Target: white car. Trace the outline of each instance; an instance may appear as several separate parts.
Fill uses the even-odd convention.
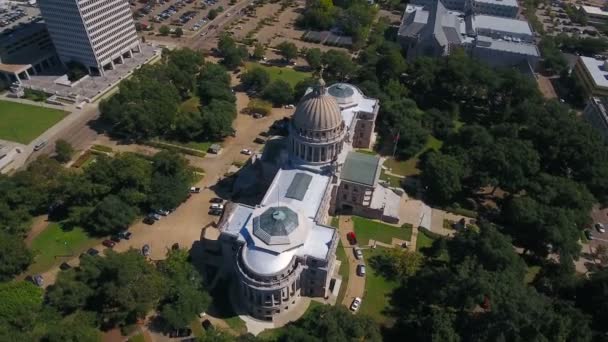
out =
[[[356,259],[361,260],[363,256],[361,249],[357,247],[355,247],[354,250],[354,252]]]
[[[34,151],[38,151],[42,149],[42,148],[46,146],[47,142],[48,141],[41,141],[35,145],[33,149]]]
[[[241,154],[248,155],[252,155],[252,151],[248,149],[242,149],[241,152]]]
[[[604,225],[601,223],[596,223],[595,226],[596,230],[601,233],[605,233],[606,230]]]
[[[222,204],[217,203],[213,203],[212,205],[211,203],[210,209],[218,209],[222,210],[224,209],[224,205]]]
[[[296,107],[292,104],[287,104],[289,105],[285,105],[284,108],[287,109],[293,109]]]
[[[357,297],[355,297],[350,307],[350,310],[354,312],[358,311],[359,307],[360,307],[362,301],[361,298]]]

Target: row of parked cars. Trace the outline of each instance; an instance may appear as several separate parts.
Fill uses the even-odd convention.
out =
[[[347,240],[349,241],[350,245],[354,246],[353,249],[353,253],[356,259],[362,261],[363,255],[362,250],[357,245],[357,239],[355,233],[351,231],[351,232],[347,233]],[[350,310],[354,312],[358,311],[359,308],[363,300],[359,297],[355,297],[352,303],[351,302]],[[364,277],[366,273],[366,266],[362,262],[357,265],[356,272],[357,276]]]
[[[600,223],[596,223],[594,226],[597,232],[602,234],[606,232],[606,228],[604,224]],[[588,240],[594,240],[594,236],[590,229],[586,229],[584,232],[585,235]]]

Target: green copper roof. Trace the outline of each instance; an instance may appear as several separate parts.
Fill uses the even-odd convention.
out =
[[[377,156],[355,152],[349,152],[340,175],[341,180],[372,186],[374,185],[376,178],[376,174],[378,171],[378,165],[381,159]]]
[[[297,213],[286,207],[272,207],[253,219],[253,234],[260,239],[269,245],[276,244],[286,244],[290,242],[288,235],[294,231],[299,225]]]

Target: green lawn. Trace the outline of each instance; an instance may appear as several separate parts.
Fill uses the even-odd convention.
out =
[[[239,317],[238,316],[234,316],[229,318],[224,319],[224,320],[232,330],[233,330],[239,334],[245,334],[247,331],[246,325],[244,321]]]
[[[357,152],[370,155],[376,155],[378,154],[374,151],[369,149],[356,149],[356,153]]]
[[[339,228],[339,218],[338,216],[334,216],[333,218],[332,216],[331,222],[331,226],[335,228]]]
[[[398,227],[371,220],[356,216],[353,216],[352,219],[354,223],[354,229],[359,245],[367,245],[371,239],[390,244],[393,237],[408,241],[411,239],[412,227],[406,224],[402,227]]]
[[[384,314],[384,311],[390,307],[390,294],[398,287],[399,283],[396,281],[386,279],[374,269],[368,262],[366,268],[365,290],[365,294],[362,300],[362,304],[360,309],[360,313],[369,315],[377,322],[386,326],[391,326],[394,322],[394,318],[391,317]],[[370,260],[373,256],[381,253],[387,249],[381,247],[374,249],[367,249],[363,250],[365,260]]]
[[[274,66],[268,66],[257,63],[253,63],[249,62],[251,63],[246,63],[246,68],[249,69],[255,67],[260,67],[268,72],[272,81],[279,79],[281,79],[289,83],[293,88],[298,82],[311,77],[312,73],[297,71],[291,68],[282,67]]]
[[[539,272],[540,272],[541,268],[540,266],[528,266],[526,274],[524,280],[525,283],[528,284],[532,282],[536,277]]]
[[[434,239],[428,236],[421,230],[420,229],[417,236],[416,249],[418,251],[422,248],[424,248],[432,246]]]
[[[68,112],[54,109],[6,101],[0,101],[0,139],[8,140],[25,144],[29,143],[45,131],[63,118]]]
[[[383,168],[381,171],[380,179],[388,182],[391,187],[401,187],[401,184],[402,178],[401,178],[387,174],[385,170]]]
[[[99,243],[99,240],[89,237],[83,229],[78,227],[68,231],[62,229],[60,223],[51,223],[48,227],[37,236],[32,242],[31,249],[35,256],[34,262],[28,269],[29,274],[40,273],[47,270],[53,266],[77,256],[89,248]]]
[[[194,112],[198,112],[199,110],[200,102],[200,98],[197,96],[193,96],[187,100],[183,101],[180,106],[180,111],[185,113]]]
[[[336,258],[342,262],[339,269],[339,273],[342,278],[341,288],[340,288],[336,302],[339,305],[343,300],[348,282],[349,278],[349,265],[347,255],[340,240],[336,252]]]
[[[207,152],[207,151],[212,144],[214,144],[214,142],[199,142],[193,141],[189,142],[169,141],[164,141],[171,144],[202,151],[203,152]]]
[[[387,168],[390,168],[392,173],[403,176],[411,176],[420,174],[421,171],[418,169],[417,165],[419,161],[419,156],[426,151],[430,149],[438,150],[442,147],[443,143],[442,141],[430,135],[424,147],[415,155],[411,158],[407,160],[396,160],[393,158],[387,158],[384,164]]]
[[[135,335],[130,338],[129,338],[128,342],[145,342],[145,339],[142,333],[138,333],[140,334]]]

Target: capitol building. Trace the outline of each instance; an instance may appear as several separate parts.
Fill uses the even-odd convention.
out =
[[[266,157],[254,158],[249,168],[267,173],[274,169],[269,177],[270,183],[258,205],[228,202],[217,226],[206,231],[202,240],[206,262],[216,270],[211,286],[230,286],[234,304],[239,307],[237,311],[259,320],[273,321],[295,309],[303,296],[328,299],[337,296],[341,281],[337,271],[336,250],[339,240],[339,232],[328,224],[331,215],[338,213],[350,213],[395,223],[399,221],[398,212],[401,197],[399,193],[379,183],[381,157],[355,152],[354,148],[371,148],[375,141],[374,129],[380,101],[365,96],[356,86],[343,83],[326,86],[321,78],[316,86],[308,90],[297,106],[288,126],[288,137],[283,139],[281,153],[270,163]],[[258,184],[258,177],[245,173],[242,178]],[[262,165],[268,163],[276,165],[276,169]],[[268,147],[263,154],[270,153]]]

